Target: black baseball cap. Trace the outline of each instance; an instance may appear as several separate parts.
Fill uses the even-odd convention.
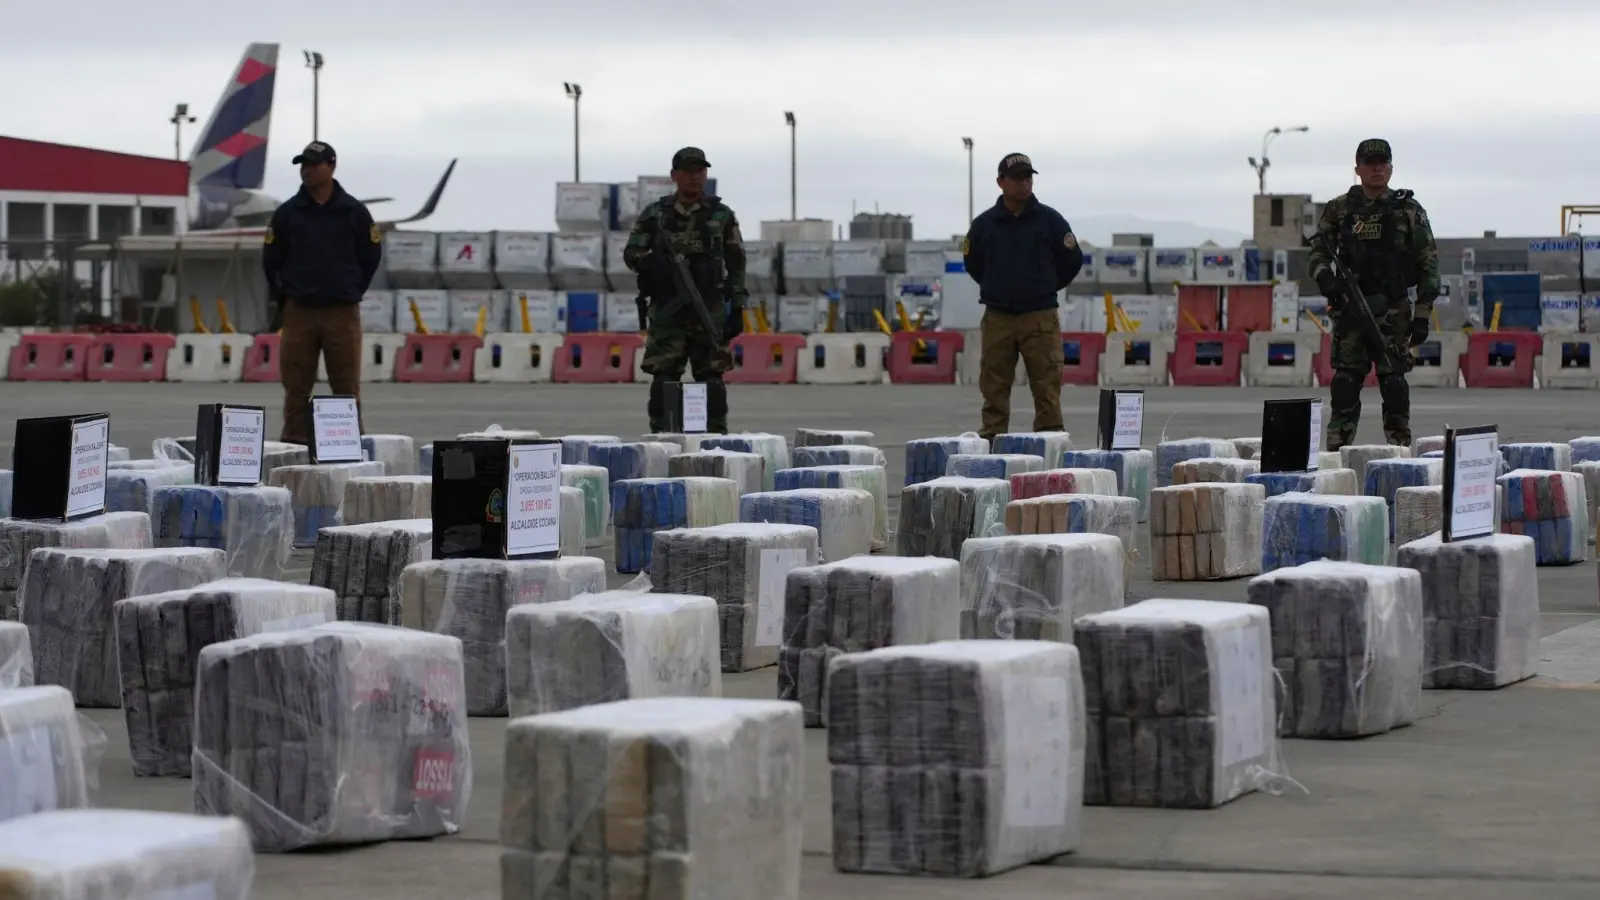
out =
[[[1026,155],[1021,153],[1012,153],[1005,156],[999,164],[998,173],[1001,176],[1031,174],[1037,174],[1038,170],[1034,168],[1030,158]]]
[[[697,147],[683,147],[672,156],[672,170],[686,170],[697,167],[709,168],[711,164],[708,161],[703,150]]]
[[[325,142],[313,141],[291,160],[293,165],[325,163],[334,164],[337,160],[337,155],[333,147]]]
[[[1356,160],[1360,162],[1369,158],[1381,157],[1384,162],[1392,161],[1392,148],[1387,140],[1374,138],[1364,140],[1359,144],[1356,153]]]

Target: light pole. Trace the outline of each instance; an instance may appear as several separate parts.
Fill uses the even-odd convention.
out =
[[[172,116],[169,120],[174,127],[174,158],[180,162],[183,158],[181,148],[181,128],[184,123],[192,124],[196,122],[195,117],[188,115],[188,105],[184,103],[178,103]]]
[[[312,71],[313,79],[313,141],[319,140],[320,100],[320,72],[323,67],[324,61],[322,53],[313,51],[303,51],[306,67]]]
[[[1249,157],[1248,162],[1258,175],[1258,194],[1265,194],[1265,174],[1271,164],[1267,154],[1269,145],[1276,136],[1286,133],[1303,133],[1309,131],[1309,126],[1301,125],[1288,128],[1274,127],[1266,132],[1263,138],[1261,154],[1259,161],[1254,157]]]
[[[784,113],[786,123],[791,132],[791,221],[797,221],[797,156],[796,117],[791,110]]]
[[[574,174],[573,179],[574,183],[581,182],[579,161],[580,157],[579,102],[582,95],[582,87],[576,83],[563,83],[567,97],[573,101],[574,131],[573,135],[574,145]]]
[[[975,194],[973,160],[974,143],[972,137],[963,137],[962,141],[968,157],[968,170],[969,194],[968,201],[969,225],[974,218],[974,200]]]

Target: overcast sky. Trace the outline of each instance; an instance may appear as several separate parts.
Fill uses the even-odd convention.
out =
[[[754,237],[759,221],[789,214],[789,135],[782,112],[798,115],[799,214],[845,222],[855,207],[911,214],[919,237],[942,237],[965,229],[968,190],[963,135],[974,137],[978,208],[993,203],[995,165],[1006,151],[1029,152],[1039,170],[1035,191],[1073,220],[1122,214],[1248,233],[1255,176],[1246,163],[1270,126],[1309,124],[1311,132],[1281,136],[1272,147],[1268,189],[1328,196],[1348,189],[1354,145],[1367,136],[1388,137],[1396,150],[1395,186],[1414,188],[1441,235],[1553,233],[1561,204],[1600,200],[1594,68],[1585,61],[1600,42],[1600,3],[1593,0],[1352,0],[1315,4],[1290,0],[1132,0],[1087,6],[1043,0],[986,5],[938,1],[832,0],[762,4],[744,0],[591,0],[575,3],[280,0],[224,16],[228,3],[164,0],[159,17],[146,5],[66,0],[9,9],[0,36],[0,82],[12,86],[0,108],[0,133],[164,156],[172,155],[172,103],[186,100],[203,120],[249,40],[282,43],[267,188],[283,197],[298,183],[289,159],[311,134],[311,81],[299,51],[323,51],[321,134],[341,151],[341,180],[357,195],[397,198],[374,212],[393,216],[414,212],[451,157],[462,160],[430,229],[553,228],[554,183],[572,176],[572,108],[560,83],[582,83],[582,172],[585,180],[619,181],[666,172],[673,149],[690,143],[706,149],[722,194]]]

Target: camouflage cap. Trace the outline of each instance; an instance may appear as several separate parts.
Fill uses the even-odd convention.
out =
[[[1027,155],[1020,153],[1012,153],[1005,156],[999,164],[998,174],[1002,176],[1028,174],[1037,174],[1037,170],[1033,166],[1031,160]]]
[[[711,167],[703,150],[696,147],[684,147],[675,153],[672,158],[672,170],[685,170],[695,167]]]
[[[1363,140],[1358,146],[1356,153],[1357,161],[1374,156],[1380,156],[1387,160],[1392,160],[1392,148],[1387,140],[1374,138]]]

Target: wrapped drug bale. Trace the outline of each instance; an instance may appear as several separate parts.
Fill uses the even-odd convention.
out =
[[[1441,531],[1443,524],[1442,509],[1443,505],[1442,486],[1401,487],[1396,491],[1393,511],[1395,523],[1395,542],[1397,547]],[[1504,488],[1497,484],[1495,488],[1495,530],[1500,531],[1500,513],[1503,507]]]
[[[1415,457],[1421,457],[1425,454],[1434,451],[1442,452],[1445,446],[1445,438],[1441,435],[1434,435],[1414,438],[1410,448],[1410,456]]]
[[[831,766],[833,861],[839,871],[972,877],[991,875],[1071,851],[1080,843],[1086,738],[1083,685],[1077,650],[1069,644],[1037,641],[960,641],[886,648],[837,657],[829,666],[827,752]]]
[[[1442,484],[1443,460],[1435,459],[1394,458],[1372,460],[1367,463],[1363,494],[1382,498],[1390,509],[1390,538],[1394,535],[1395,492],[1402,487],[1417,487]]]
[[[106,489],[105,508],[107,512],[141,512],[155,516],[154,497],[156,490],[162,487],[195,484],[194,473],[192,464],[165,467],[145,470],[109,469],[105,474]]]
[[[200,651],[208,645],[264,633],[311,627],[336,620],[335,594],[326,588],[259,579],[223,579],[196,587],[121,599],[113,605],[113,621],[121,679],[121,701],[126,723],[135,776],[190,776],[195,682]]]
[[[708,436],[701,441],[698,450],[718,449],[757,454],[764,459],[763,489],[773,491],[775,472],[791,467],[787,441],[783,436],[765,433],[739,433],[719,436]]]
[[[153,546],[151,516],[143,512],[113,512],[69,522],[0,519],[0,620],[18,619],[17,597],[27,565],[34,550],[46,547],[124,549],[149,548]]]
[[[6,896],[26,900],[90,900],[113,897],[128,900],[249,900],[256,867],[249,832],[240,820],[165,812],[98,809],[73,809],[49,812],[0,823],[0,884],[7,888]]]
[[[13,471],[6,469],[0,469],[0,518],[10,518],[13,489]]]
[[[145,471],[160,470],[174,468],[188,467],[192,470],[192,461],[186,460],[178,460],[164,457],[153,459],[132,459],[116,462],[108,462],[107,470]]]
[[[854,445],[873,446],[876,440],[874,432],[854,430],[834,430],[798,428],[792,448],[826,446]]]
[[[1211,438],[1193,438],[1175,441],[1164,441],[1158,444],[1155,453],[1156,486],[1165,487],[1173,484],[1172,467],[1180,462],[1200,458],[1238,458],[1238,452],[1231,440]]]
[[[114,444],[108,444],[107,451],[107,463],[114,462],[126,461],[131,459],[131,453],[128,448],[119,446]]]
[[[433,451],[434,445],[430,443],[418,448],[418,471],[422,474],[431,474],[433,470]]]
[[[1118,492],[1116,472],[1106,469],[1080,468],[1058,468],[1032,472],[1017,473],[1010,477],[1011,495],[1013,500],[1060,494],[1090,494],[1116,496]]]
[[[615,541],[615,567],[619,573],[632,574],[649,570],[653,534],[668,529],[728,524],[739,521],[740,501],[737,484],[729,479],[696,477],[635,479],[613,483],[611,501]]]
[[[19,622],[0,620],[0,691],[33,685],[33,663],[28,629]]]
[[[669,477],[669,459],[681,452],[677,445],[664,442],[638,442],[633,443],[605,443],[593,444],[588,447],[587,464],[606,468],[611,483],[629,479]]]
[[[689,434],[677,433],[648,433],[640,436],[639,440],[643,442],[660,442],[676,444],[683,453],[695,452],[701,450],[703,441],[712,438],[722,436],[718,434],[702,433]]]
[[[562,449],[562,464],[567,465],[584,465],[588,463],[588,451],[591,446],[598,444],[613,444],[622,443],[621,437],[614,435],[568,435],[559,438]],[[657,442],[647,438],[646,441]]]
[[[1573,472],[1516,469],[1496,479],[1505,490],[1501,511],[1501,531],[1510,534],[1523,534],[1535,539],[1538,566],[1567,565],[1587,561],[1590,530],[1586,490],[1581,476]]]
[[[394,476],[385,475],[374,477],[358,477],[349,479],[345,485],[341,514],[342,525],[358,525],[384,521],[396,521],[432,517],[431,495],[432,477],[419,475]]]
[[[608,703],[512,721],[506,731],[506,775],[500,827],[502,894],[508,897],[706,898],[710,900],[799,897],[805,768],[800,710],[793,704],[771,701],[673,697]]]
[[[1278,709],[1281,736],[1307,738],[1352,738],[1385,732],[1415,722],[1420,699],[1424,645],[1421,575],[1413,569],[1323,560],[1269,572],[1249,582],[1249,603],[1267,607],[1272,623],[1272,656],[1280,689]]]
[[[1272,626],[1266,608],[1233,602],[1152,599],[1121,609],[1079,618],[1074,636],[1081,658],[1087,713],[1087,744],[1084,801],[1088,805],[1212,809],[1259,788],[1265,779],[1282,771],[1275,715],[1277,685],[1272,657]]]
[[[542,440],[542,433],[536,430],[520,429],[505,429],[498,425],[492,425],[483,430],[458,434],[455,440]]]
[[[1318,451],[1318,470],[1323,471],[1342,468],[1346,468],[1341,451]],[[1361,472],[1357,472],[1357,485],[1361,484]]]
[[[671,458],[668,463],[669,477],[712,477],[732,480],[737,484],[740,496],[763,491],[765,482],[764,474],[765,460],[758,454],[724,450],[704,450],[680,454]]]
[[[1354,469],[1360,484],[1365,484],[1367,463],[1376,459],[1410,458],[1410,451],[1408,447],[1392,445],[1349,445],[1339,449],[1340,458],[1339,467]]]
[[[615,701],[656,697],[721,697],[721,680],[717,603],[708,597],[618,590],[592,593],[563,601],[513,606],[504,618],[507,699],[512,717],[544,714]]]
[[[1261,442],[1261,437],[1241,437],[1230,439],[1240,459],[1255,460],[1260,456]]]
[[[1233,458],[1194,458],[1176,463],[1172,468],[1172,485],[1207,483],[1245,483],[1248,476],[1259,473],[1260,460]]]
[[[1572,460],[1574,464],[1581,462],[1595,462],[1600,461],[1600,437],[1577,437],[1568,442],[1572,452]]]
[[[931,643],[959,639],[961,610],[960,565],[954,560],[936,558],[858,557],[838,562],[795,569],[788,573],[783,603],[782,648],[778,657],[778,699],[800,702],[807,728],[825,725],[829,661],[843,653],[857,653],[889,646]]]
[[[882,450],[875,447],[858,445],[837,445],[831,446],[796,447],[791,451],[792,467],[801,468],[834,465],[875,465],[887,468],[886,458]]]
[[[711,597],[718,605],[721,665],[722,672],[743,672],[775,664],[783,638],[785,575],[795,568],[817,565],[819,558],[818,531],[812,526],[790,524],[732,523],[722,525],[657,532],[654,539],[651,572],[652,591],[661,593]]]
[[[1539,667],[1541,630],[1535,542],[1527,536],[1498,534],[1472,540],[1444,543],[1436,533],[1398,547],[1397,566],[1418,570],[1422,578],[1424,649],[1422,688],[1496,689],[1535,676]]]
[[[1148,520],[1154,461],[1154,454],[1148,450],[1140,449],[1123,451],[1065,451],[1061,465],[1064,468],[1091,468],[1108,469],[1117,476],[1117,494],[1135,498],[1139,503],[1139,522]]]
[[[507,612],[518,605],[557,603],[584,594],[603,592],[606,586],[605,562],[597,558],[576,556],[549,560],[458,559],[416,562],[406,567],[400,580],[398,622],[400,626],[447,635],[461,640],[466,710],[468,716],[503,716],[507,714]]]
[[[1150,517],[1152,578],[1159,581],[1190,581],[1234,578],[1261,573],[1263,516],[1266,489],[1256,484],[1190,484],[1152,490],[1152,513]]]
[[[220,487],[185,485],[157,489],[154,502],[155,544],[159,547],[199,547],[222,550],[227,556],[227,574],[231,576],[276,579],[281,577],[293,550],[294,520],[291,492],[280,487]]]
[[[996,435],[992,442],[992,452],[996,454],[1021,454],[1041,457],[1044,461],[1044,468],[1049,469],[1058,465],[1063,453],[1071,447],[1070,433],[1063,431],[1037,432],[1007,433]]]
[[[292,507],[295,526],[293,543],[296,548],[310,548],[315,546],[317,532],[323,527],[343,525],[342,508],[347,482],[353,478],[385,476],[383,463],[376,462],[280,466],[273,470],[267,480],[269,486],[287,488],[292,496]]]
[[[447,636],[385,626],[338,622],[298,630],[266,633],[204,647],[198,665],[193,765],[196,813],[214,816],[234,815],[246,821],[257,850],[276,853],[303,847],[430,837],[459,831],[471,788],[472,765],[466,720],[461,641]]]
[[[22,686],[0,692],[0,783],[6,786],[5,803],[0,805],[0,822],[54,810],[89,807],[88,776],[85,766],[85,745],[71,692],[59,686]],[[0,885],[4,885],[5,858],[12,845],[0,842]]]
[[[1010,482],[997,479],[976,479],[946,476],[905,486],[901,493],[895,538],[898,557],[935,556],[960,560],[961,546],[968,538],[1004,535],[1004,511],[1010,500]]]
[[[1592,544],[1596,540],[1597,522],[1600,522],[1600,461],[1574,462],[1572,471],[1583,479],[1586,498],[1586,506],[1590,527],[1589,539]]]
[[[954,454],[948,457],[946,475],[973,478],[993,478],[1008,479],[1015,474],[1044,471],[1045,461],[1043,457],[1026,455],[983,454]]]
[[[1288,472],[1258,473],[1247,475],[1245,479],[1246,483],[1263,485],[1268,498],[1290,493],[1310,493],[1347,496],[1358,496],[1361,492],[1361,485],[1354,470],[1342,468],[1331,468],[1308,472]]]
[[[947,476],[949,456],[965,454],[988,454],[989,443],[972,431],[955,437],[933,437],[908,441],[905,450],[905,486],[910,486]]]
[[[579,488],[563,486],[559,488],[560,508],[559,548],[562,556],[581,556],[586,548],[587,532],[585,517],[586,498],[583,491]]]
[[[610,482],[609,474],[604,467],[599,466],[562,464],[561,469],[561,484],[565,487],[577,487],[583,492],[585,503],[585,547],[590,548],[604,546],[611,529]]]
[[[333,590],[338,600],[337,618],[341,620],[393,625],[400,624],[399,600],[401,576],[408,565],[432,559],[432,519],[419,519],[328,527],[320,530],[310,569],[310,584]]]
[[[1123,542],[1125,559],[1130,561],[1135,553],[1135,529],[1137,517],[1137,502],[1132,498],[1090,494],[1062,494],[1013,500],[1006,506],[1006,532],[1013,535],[1086,533],[1113,535]]]
[[[808,488],[854,489],[867,491],[873,497],[872,551],[887,550],[889,531],[886,470],[880,466],[851,465],[785,469],[775,475],[776,491],[790,491]]]
[[[1567,472],[1572,470],[1573,456],[1572,448],[1568,443],[1549,442],[1501,443],[1500,451],[1508,469],[1524,469]]]
[[[1078,616],[1123,607],[1126,593],[1123,543],[1113,536],[1096,534],[1043,534],[970,539],[963,545],[961,555],[962,610],[960,622],[961,638],[1072,641],[1072,623]]]
[[[1290,493],[1265,499],[1263,516],[1261,572],[1267,573],[1281,568],[1298,566],[1323,559],[1382,566],[1386,561],[1388,546],[1388,506],[1378,497]]]
[[[417,467],[418,455],[413,438],[405,435],[383,434],[368,434],[362,436],[361,441],[366,460],[384,463],[386,474],[390,476],[412,476],[420,474],[431,475],[431,466],[427,473],[419,472]]]
[[[875,499],[869,491],[851,488],[806,488],[748,494],[739,500],[739,521],[747,523],[765,523],[807,525],[818,530],[821,562],[832,562],[871,552],[875,520]]]
[[[306,446],[274,441],[265,441],[263,447],[263,458],[262,475],[263,483],[267,483],[273,471],[280,467],[311,465],[310,452]]]

